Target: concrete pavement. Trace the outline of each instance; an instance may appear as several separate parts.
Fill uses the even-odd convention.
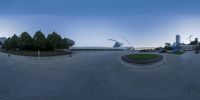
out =
[[[156,65],[158,67],[147,69],[137,69],[137,64],[132,67],[125,65],[119,61],[120,56],[127,53],[122,51],[94,51],[92,52],[75,52],[72,58],[65,56],[53,57],[47,58],[43,58],[39,61],[33,57],[24,57],[11,55],[11,57],[7,57],[8,54],[0,53],[0,100],[134,100],[196,100],[200,99],[200,55],[197,55],[192,52],[188,52],[185,54],[180,56],[168,54],[162,54],[165,56],[166,60],[160,64]]]

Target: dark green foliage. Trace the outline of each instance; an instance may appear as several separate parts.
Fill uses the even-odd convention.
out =
[[[165,45],[164,49],[168,51],[171,51],[172,49],[172,47],[166,47]]]
[[[73,40],[66,38],[65,38],[68,42],[66,43],[70,46],[76,45],[75,44],[75,42]]]
[[[14,34],[10,40],[9,42],[10,48],[10,49],[15,50],[19,48],[19,37],[18,39],[17,35]]]
[[[185,51],[176,51],[175,54],[177,55],[181,55],[185,53]]]
[[[47,38],[45,38],[45,36],[41,31],[37,31],[33,37],[33,39],[27,32],[23,32],[19,37],[17,35],[13,35],[12,37],[7,39],[2,46],[4,49],[9,50],[45,50],[49,51],[56,50],[62,50],[67,49],[75,44],[75,42],[67,38],[62,39],[62,38],[58,33],[54,32],[50,34],[49,34]]]
[[[33,44],[33,40],[31,36],[28,34],[30,33],[24,32],[20,35],[19,41],[20,39],[20,49],[23,50],[30,50],[34,48]]]
[[[190,42],[190,45],[197,45],[198,43],[198,41],[194,41]]]
[[[52,32],[54,33],[49,34],[47,38],[47,43],[48,49],[61,49],[62,48],[62,44],[60,43],[62,43],[62,39],[60,35],[59,36],[56,32]]]
[[[44,50],[46,47],[46,40],[45,36],[41,31],[37,31],[34,36],[33,38],[34,42],[34,46],[36,50]]]
[[[61,44],[62,48],[66,48],[67,49],[71,46],[75,45],[75,42],[74,41],[67,38],[64,38],[64,40],[63,38],[61,43],[62,45]]]
[[[7,38],[9,39],[6,39],[2,47],[7,50],[10,50],[11,48],[10,44],[11,38]]]
[[[130,59],[137,60],[149,60],[159,57],[159,55],[155,54],[133,54],[126,56]]]

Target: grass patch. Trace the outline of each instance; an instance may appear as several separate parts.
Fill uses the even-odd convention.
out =
[[[175,52],[176,55],[181,55],[185,53],[185,51],[181,51],[183,52]]]
[[[65,55],[69,54],[69,52],[59,51],[40,51],[40,56],[42,57],[57,56]],[[38,55],[38,51],[10,51],[10,54],[19,55],[24,56],[28,56],[37,57]],[[4,51],[2,52],[9,53],[9,51],[8,51]]]
[[[128,55],[127,58],[135,60],[149,60],[154,59],[160,56],[156,54],[130,54],[132,55]]]

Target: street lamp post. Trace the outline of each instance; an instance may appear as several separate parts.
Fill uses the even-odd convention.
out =
[[[40,50],[38,50],[38,62],[40,59]]]

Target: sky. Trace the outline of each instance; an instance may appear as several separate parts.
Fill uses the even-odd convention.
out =
[[[25,31],[29,32],[32,36],[36,31],[40,30],[46,34],[46,35],[54,31],[60,34],[64,37],[70,38],[76,42],[76,47],[85,46],[95,46],[112,47],[114,43],[107,39],[114,39],[124,43],[124,46],[131,46],[125,41],[127,40],[135,47],[152,47],[163,46],[167,42],[171,43],[175,42],[175,35],[180,33],[182,42],[187,43],[189,42],[188,36],[193,35],[192,39],[196,38],[200,38],[200,0],[0,0],[0,37],[11,37],[14,33],[18,35]]]

